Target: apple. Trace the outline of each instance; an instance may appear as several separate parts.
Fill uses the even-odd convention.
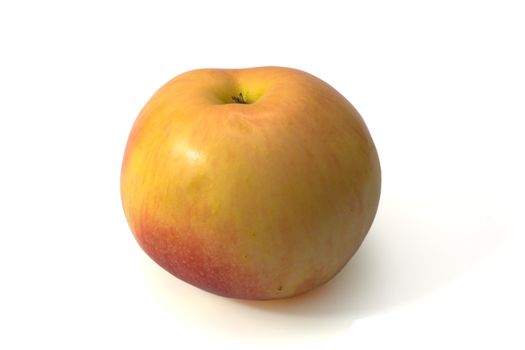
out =
[[[245,69],[198,69],[179,75],[159,89],[141,111],[130,133],[124,156],[121,174],[121,194],[124,211],[131,230],[142,249],[160,266],[178,278],[207,291],[227,297],[260,300],[290,297],[310,290],[328,281],[342,269],[359,247],[370,228],[378,207],[381,178],[377,151],[365,123],[351,103],[327,83],[303,71],[281,67],[260,67]]]

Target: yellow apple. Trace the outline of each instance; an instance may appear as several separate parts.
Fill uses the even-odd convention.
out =
[[[328,281],[345,265],[361,244],[373,221],[379,203],[381,176],[377,152],[365,123],[352,104],[327,83],[303,71],[280,67],[261,67],[245,69],[203,69],[187,72],[173,79],[157,91],[140,113],[131,131],[125,152],[121,175],[121,192],[124,211],[133,234],[144,251],[163,268],[184,281],[210,292],[229,297],[262,300],[288,297],[305,292]]]

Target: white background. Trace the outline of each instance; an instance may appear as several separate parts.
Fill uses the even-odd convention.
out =
[[[525,314],[523,211],[525,84],[525,13],[516,1],[370,1],[352,2],[218,1],[121,1],[1,1],[0,10],[0,349],[184,349],[188,348],[355,349],[523,349]],[[302,69],[324,79],[346,96],[363,115],[375,140],[383,167],[383,190],[379,213],[366,241],[347,267],[330,283],[304,296],[279,302],[244,302],[214,296],[181,282],[159,268],[140,249],[127,226],[120,203],[119,174],[125,143],[135,117],[154,91],[172,77],[190,69],[208,67],[246,67],[278,64]]]

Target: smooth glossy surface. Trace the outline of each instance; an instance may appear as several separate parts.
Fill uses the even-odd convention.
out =
[[[124,208],[130,225],[139,243],[150,256],[168,271],[188,282],[217,294],[247,299],[272,299],[299,294],[322,284],[342,268],[361,243],[371,224],[377,208],[380,190],[380,169],[376,150],[363,120],[348,101],[327,84],[307,73],[287,68],[266,67],[242,70],[199,70],[186,73],[172,80],[156,93],[141,112],[130,135],[123,164],[121,185]],[[231,97],[241,93],[247,98],[248,104],[231,103]]]

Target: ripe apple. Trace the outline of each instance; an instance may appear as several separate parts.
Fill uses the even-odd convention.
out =
[[[210,292],[229,297],[262,300],[288,297],[305,292],[328,281],[342,268],[357,250],[372,224],[380,197],[380,166],[375,146],[364,121],[350,102],[325,82],[300,70],[278,67],[262,67],[246,69],[203,69],[187,72],[173,79],[157,91],[140,113],[131,131],[125,152],[121,175],[121,196],[126,217],[136,239],[145,252],[162,267],[180,279]]]

